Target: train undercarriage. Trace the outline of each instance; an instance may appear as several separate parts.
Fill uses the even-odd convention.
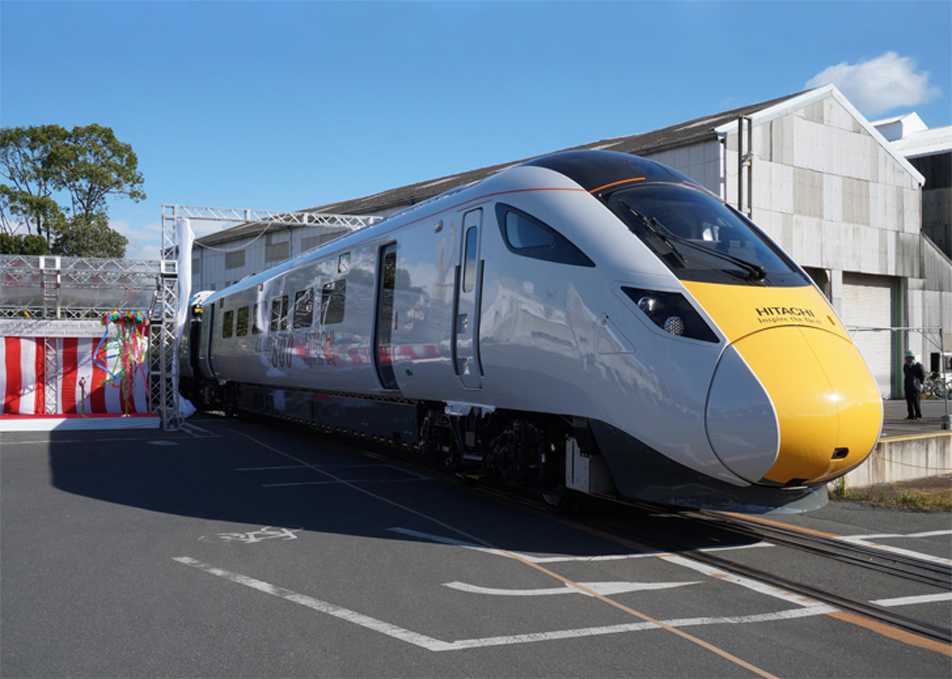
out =
[[[312,427],[321,432],[393,448],[426,460],[429,464],[471,479],[493,479],[534,491],[556,510],[573,503],[576,492],[614,495],[616,491],[609,472],[584,418],[501,410],[485,405],[385,399],[299,389],[277,389],[264,385],[229,383],[221,386],[213,382],[183,379],[182,392],[201,410],[221,409],[229,416],[264,416]]]

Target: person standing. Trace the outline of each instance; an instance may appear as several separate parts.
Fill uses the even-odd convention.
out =
[[[904,382],[904,390],[907,407],[907,419],[911,420],[916,419],[921,419],[920,398],[925,375],[923,365],[917,361],[914,351],[910,350],[905,353],[905,361],[903,366]]]

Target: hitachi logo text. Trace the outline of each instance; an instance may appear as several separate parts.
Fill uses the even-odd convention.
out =
[[[796,307],[765,307],[756,309],[758,317],[769,316],[792,316],[815,317],[814,312],[808,309]]]

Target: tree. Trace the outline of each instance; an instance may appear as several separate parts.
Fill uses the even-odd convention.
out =
[[[82,217],[88,224],[94,215],[107,213],[106,198],[112,195],[125,196],[137,202],[147,197],[142,190],[143,177],[137,170],[137,157],[130,145],[118,142],[111,128],[94,125],[75,127],[67,136],[61,164],[61,179],[63,187],[70,193],[73,218]]]
[[[138,202],[147,196],[142,190],[143,178],[137,167],[137,158],[130,145],[117,140],[111,128],[94,125],[78,126],[69,131],[57,125],[5,128],[0,129],[0,173],[9,183],[0,184],[0,219],[3,223],[3,230],[12,235],[18,229],[12,222],[26,226],[27,231],[43,236],[54,254],[93,257],[123,257],[128,240],[108,226],[108,198],[126,197]]]
[[[51,195],[62,187],[62,145],[68,134],[65,129],[57,125],[32,126],[0,129],[0,165],[4,176],[11,184],[0,184],[0,206],[13,217],[24,224],[29,232],[44,235],[49,244],[54,229],[63,224],[63,212]]]
[[[43,236],[34,234],[20,235],[5,233],[0,233],[0,254],[9,255],[26,255],[30,256],[49,255],[50,251],[47,242]]]
[[[64,256],[120,258],[124,257],[128,239],[108,226],[108,219],[104,213],[96,213],[89,218],[79,215],[71,217],[65,226],[57,235],[52,248],[52,254]]]

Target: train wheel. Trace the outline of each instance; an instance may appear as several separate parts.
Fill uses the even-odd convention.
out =
[[[578,503],[578,496],[573,492],[560,485],[557,488],[540,492],[540,498],[548,512],[561,515],[569,514],[575,511]]]

